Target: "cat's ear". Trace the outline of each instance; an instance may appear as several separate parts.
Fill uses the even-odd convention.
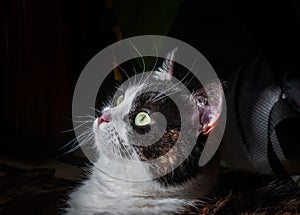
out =
[[[171,80],[171,79],[173,75],[173,71],[175,55],[177,51],[177,47],[167,54],[167,55],[161,67],[158,68],[158,71],[155,72],[155,77],[162,80]]]
[[[196,105],[198,110],[197,117],[196,115],[197,119],[199,116],[199,126],[198,128],[199,134],[208,134],[216,125],[221,114],[224,101],[224,95],[222,85],[220,81],[219,80],[215,80],[205,85],[205,87],[198,90],[194,92],[191,96],[191,98]]]

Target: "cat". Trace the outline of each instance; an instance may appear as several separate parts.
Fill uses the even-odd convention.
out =
[[[140,77],[138,81],[122,85],[107,106],[102,109],[100,116],[95,118],[93,125],[94,141],[94,147],[99,155],[96,161],[89,171],[87,180],[83,181],[81,185],[70,193],[65,214],[69,215],[108,214],[132,215],[143,214],[182,214],[189,210],[197,211],[197,207],[203,203],[202,198],[214,188],[218,180],[218,171],[206,171],[206,168],[199,167],[198,162],[206,140],[210,132],[217,124],[222,108],[223,100],[222,87],[219,81],[214,80],[190,94],[183,90],[182,85],[174,83],[175,78],[173,77],[175,49],[168,54],[160,67]],[[175,103],[169,96],[176,95],[181,101],[186,112],[182,115]],[[158,124],[161,115],[155,116],[155,112],[162,114],[166,120],[166,128],[162,131]],[[191,128],[185,135],[195,139],[194,144],[187,139],[181,138],[183,126]],[[149,132],[162,134],[159,139],[144,138]],[[150,163],[155,160],[159,164],[154,166],[144,166],[144,162],[150,161]],[[191,147],[191,151],[183,161],[179,161],[181,157]],[[170,156],[166,158],[162,156],[170,151]],[[178,167],[173,165],[179,163]],[[126,180],[129,176],[130,180]]]

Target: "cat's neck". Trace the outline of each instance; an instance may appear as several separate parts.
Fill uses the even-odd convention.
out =
[[[217,178],[216,174],[211,172],[208,174],[201,174],[194,178],[188,181],[181,185],[173,186],[166,186],[162,184],[156,179],[151,179],[151,176],[149,174],[149,170],[143,167],[138,162],[134,166],[132,162],[127,163],[126,159],[123,162],[103,159],[99,159],[97,163],[92,169],[90,181],[100,183],[103,187],[103,193],[105,193],[107,188],[109,188],[110,192],[117,193],[120,195],[124,195],[128,197],[132,195],[140,195],[144,196],[147,195],[152,196],[157,198],[162,197],[168,197],[172,196],[183,197],[191,197],[196,198],[202,196],[207,192],[210,191],[216,182]],[[145,177],[145,175],[149,175],[149,180],[137,180]],[[122,192],[126,190],[129,192]]]
[[[205,194],[210,191],[213,185],[213,180],[217,178],[210,175],[200,174],[195,178],[181,185],[165,187],[155,179],[151,180],[139,181],[122,180],[116,177],[113,177],[106,172],[104,173],[105,167],[111,166],[111,169],[118,169],[121,171],[120,165],[129,165],[125,162],[113,162],[113,160],[106,159],[102,158],[98,160],[98,166],[93,166],[90,171],[90,175],[88,180],[84,181],[81,187],[70,195],[68,215],[91,214],[122,214],[126,215],[145,214],[176,214],[180,212],[184,212],[188,207],[198,203]],[[133,166],[129,166],[126,170],[131,170],[133,174],[143,174],[148,170],[139,169]]]
[[[147,181],[152,179],[150,174],[148,173],[150,172],[146,165],[142,162],[137,160],[136,161],[132,160],[117,158],[116,159],[102,155],[94,165],[93,172],[93,174],[97,177],[101,177],[109,179],[113,181],[121,181],[130,182]]]

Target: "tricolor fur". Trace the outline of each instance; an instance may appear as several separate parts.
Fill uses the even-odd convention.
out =
[[[213,92],[205,92],[202,88],[191,94],[184,93],[182,84],[173,84],[173,69],[175,49],[167,55],[161,67],[147,75],[125,85],[118,89],[117,94],[101,112],[100,116],[96,118],[93,125],[94,145],[99,155],[97,162],[91,167],[88,179],[71,193],[66,213],[71,215],[96,214],[131,214],[182,214],[186,209],[201,204],[200,199],[212,189],[217,180],[217,174],[213,171],[206,172],[198,166],[198,161],[205,143],[206,136],[216,123],[222,107],[222,88],[219,82],[215,81],[209,84],[207,88]],[[182,124],[198,129],[191,129],[187,135],[195,135],[197,142],[191,143],[186,139],[182,139],[177,144]],[[189,144],[193,144],[193,149],[189,156],[176,168],[170,172],[167,167],[177,161],[181,155],[188,148]],[[148,125],[136,126],[135,119],[141,111],[150,116],[152,122]],[[180,115],[177,107],[169,96],[176,94],[181,100],[187,111],[185,116]],[[162,132],[161,138],[152,143],[151,138],[145,139],[135,138],[135,133],[146,135],[149,131],[156,133]],[[166,130],[162,131],[156,124],[159,119],[154,117],[157,112],[163,114],[167,121]],[[156,158],[160,163],[159,168],[145,168],[142,163]],[[141,178],[149,178],[149,180],[139,181],[123,180],[128,177]],[[168,159],[159,158],[167,152],[172,152]],[[208,95],[213,97],[214,102],[209,103]],[[157,179],[153,175],[161,175]],[[133,165],[132,161],[137,161]],[[176,149],[175,144],[179,145]]]

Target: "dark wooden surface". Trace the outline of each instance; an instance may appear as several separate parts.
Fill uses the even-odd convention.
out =
[[[0,178],[1,182],[0,187],[1,192],[0,197],[0,214],[15,215],[19,214],[30,215],[51,215],[58,214],[64,206],[64,202],[67,198],[67,194],[75,185],[75,181],[55,177],[55,169],[46,168],[32,169],[26,169],[18,168],[3,164],[0,164]]]

